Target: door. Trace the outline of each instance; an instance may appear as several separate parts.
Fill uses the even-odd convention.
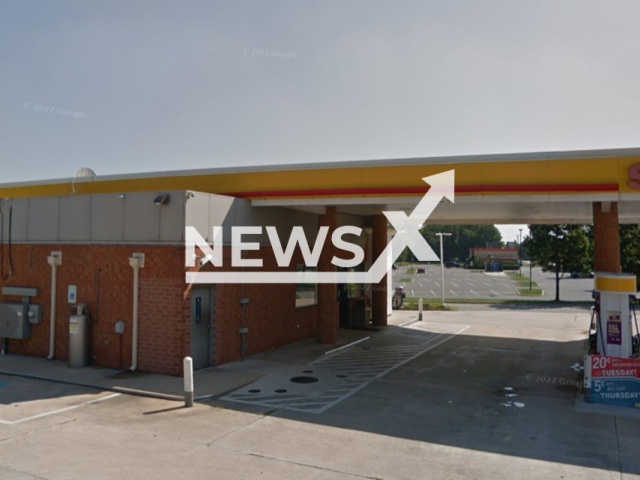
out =
[[[339,324],[340,328],[347,328],[350,322],[349,315],[348,285],[343,283],[337,285],[338,297],[339,303]],[[340,267],[338,267],[338,271],[340,271]],[[347,269],[342,269],[345,271]]]
[[[212,365],[213,353],[213,349],[212,314],[213,310],[212,299],[212,288],[208,287],[199,287],[191,289],[191,356],[193,360],[193,368],[198,369],[205,368]]]

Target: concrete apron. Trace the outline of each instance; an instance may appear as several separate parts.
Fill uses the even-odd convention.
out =
[[[467,329],[469,325],[416,322],[404,328],[389,328],[382,333],[323,356],[305,366],[275,365],[275,362],[255,361],[251,364],[244,363],[238,366],[244,370],[251,369],[268,373],[258,380],[221,398],[225,402],[248,404],[274,409],[283,409],[320,414],[349,397],[380,377],[434,348]]]
[[[302,397],[315,396],[332,389],[339,383],[344,382],[344,378],[335,376],[333,370],[317,366],[316,371],[321,381],[316,384],[296,384],[288,380],[293,377],[305,375],[302,366],[333,356],[324,354],[338,348],[337,353],[345,353],[342,348],[362,340],[385,333],[385,329],[379,332],[348,330],[340,330],[337,345],[320,345],[314,339],[298,342],[254,357],[244,362],[235,362],[216,367],[199,370],[194,373],[195,395],[197,401],[215,398],[232,391],[239,393],[253,388],[240,388],[267,376],[264,382],[270,382],[272,378],[281,378],[275,382],[280,385],[271,389],[286,389],[288,394]],[[68,368],[67,361],[47,360],[42,358],[9,354],[0,356],[0,374],[53,382],[100,390],[162,399],[180,402],[184,401],[183,377],[120,370],[94,366],[82,368]],[[391,327],[409,322],[416,317],[416,312],[401,312],[389,318]],[[256,387],[266,392],[268,387]]]
[[[89,367],[74,369],[68,368],[67,362],[17,355],[0,355],[0,374],[59,383],[100,390],[180,402],[184,402],[184,387],[182,377],[136,372],[131,372],[99,367]],[[251,372],[227,372],[212,368],[195,372],[194,377],[196,395],[219,395],[253,381],[262,376]]]

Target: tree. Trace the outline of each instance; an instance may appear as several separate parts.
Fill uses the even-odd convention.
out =
[[[546,269],[555,273],[556,285],[555,301],[560,301],[560,281],[566,273],[574,272],[583,272],[590,269],[589,244],[587,227],[580,225],[529,225],[530,237],[527,242],[528,253],[532,260]]]
[[[439,239],[435,234],[439,232],[447,232],[453,235],[444,238],[444,261],[455,260],[465,262],[469,257],[469,249],[473,247],[485,247],[487,242],[496,242],[502,244],[502,238],[498,229],[493,225],[425,225],[420,230],[422,235],[439,256]],[[399,257],[399,261],[417,261],[412,252],[407,247]]]
[[[635,274],[639,287],[640,285],[640,225],[636,224],[624,224],[619,226],[620,242],[620,248],[621,266],[622,272]]]

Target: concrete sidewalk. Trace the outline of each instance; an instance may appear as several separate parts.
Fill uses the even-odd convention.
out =
[[[182,377],[136,372],[123,371],[93,366],[75,369],[68,368],[66,361],[50,361],[41,358],[15,355],[5,355],[0,357],[0,374],[17,376],[59,382],[93,388],[147,396],[157,396],[178,401],[182,400],[184,390]],[[196,388],[196,395],[216,395],[254,381],[261,376],[251,373],[225,371],[211,368],[195,372],[194,381]]]
[[[51,361],[42,358],[8,354],[0,357],[0,374],[18,376],[59,382],[99,389],[182,401],[184,392],[182,377],[113,369],[94,366],[74,369],[68,368],[66,361],[55,360]],[[232,362],[221,366],[199,370],[194,373],[194,381],[196,398],[213,398],[251,383],[268,374],[283,368],[304,365],[313,361],[330,351],[347,345],[385,330],[383,329],[355,330],[340,329],[337,343],[332,345],[319,344],[315,339],[309,339],[256,355],[244,361]],[[403,312],[394,316],[390,324],[399,324],[417,316],[417,312]]]

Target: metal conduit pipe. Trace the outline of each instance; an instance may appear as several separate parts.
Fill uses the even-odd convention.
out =
[[[133,324],[132,329],[132,364],[129,371],[136,371],[138,360],[138,328],[139,304],[138,300],[139,292],[139,270],[144,267],[144,254],[140,253],[133,253],[132,257],[129,258],[129,264],[134,269],[133,286],[133,309],[132,320]]]
[[[61,265],[61,252],[51,252],[51,255],[47,257],[47,261],[51,268],[51,278],[50,321],[49,355],[47,357],[48,360],[52,360],[55,356],[55,337],[56,315],[57,276],[57,267]]]

